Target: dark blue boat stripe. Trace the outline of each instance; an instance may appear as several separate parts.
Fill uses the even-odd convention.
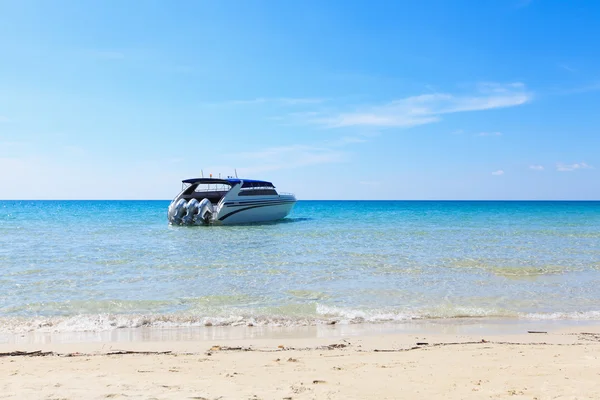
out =
[[[288,199],[276,198],[274,199],[267,199],[239,200],[230,200],[226,202],[229,203],[237,203],[235,202],[241,203],[245,203],[264,202],[285,201],[294,201],[296,200]]]
[[[260,205],[265,204],[269,205],[273,204],[284,204],[293,203],[296,201],[286,200],[274,200],[272,201],[261,201],[245,202],[237,204],[234,203],[236,202],[228,202],[224,203],[225,206],[238,207],[243,206]]]
[[[290,202],[287,203],[278,203],[260,204],[240,205],[233,205],[225,206],[222,208],[227,209],[237,209],[241,207],[245,207],[262,206],[276,206],[290,204],[294,204]]]
[[[224,220],[232,215],[236,214],[243,211],[251,209],[264,207],[271,206],[270,204],[268,205],[258,205],[252,206],[245,208],[236,210],[229,213],[219,218],[219,221],[223,221]]]
[[[242,204],[225,204],[225,207],[233,207],[233,208],[250,206],[261,205],[272,205],[285,204],[289,204],[293,202],[274,202],[272,203],[262,203]]]

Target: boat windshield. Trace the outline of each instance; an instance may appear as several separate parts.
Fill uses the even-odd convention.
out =
[[[239,193],[240,196],[265,195],[277,195],[277,193],[274,186],[267,182],[245,182],[242,187]]]

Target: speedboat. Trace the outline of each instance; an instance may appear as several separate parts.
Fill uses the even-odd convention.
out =
[[[225,179],[210,178],[187,179],[182,181],[183,189],[173,200],[168,209],[168,221],[174,225],[206,225],[221,224],[225,225],[275,221],[285,218],[291,211],[297,200],[293,194],[285,193],[278,193],[271,182],[247,179],[241,179],[229,177]]]

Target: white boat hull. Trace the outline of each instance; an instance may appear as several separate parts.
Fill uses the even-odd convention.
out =
[[[221,224],[225,225],[275,221],[283,219],[290,213],[295,203],[295,200],[287,199],[276,199],[272,200],[237,202],[223,206],[216,215],[214,221],[215,224]]]

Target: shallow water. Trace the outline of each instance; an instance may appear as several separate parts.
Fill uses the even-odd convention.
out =
[[[536,319],[600,320],[600,202],[414,202],[392,201],[299,201],[289,218],[279,223],[226,227],[171,227],[165,218],[169,201],[0,201],[0,332],[105,330],[142,326],[179,327],[202,325],[310,325],[335,321],[341,324],[366,322],[383,323],[432,318],[479,317],[510,317]]]

